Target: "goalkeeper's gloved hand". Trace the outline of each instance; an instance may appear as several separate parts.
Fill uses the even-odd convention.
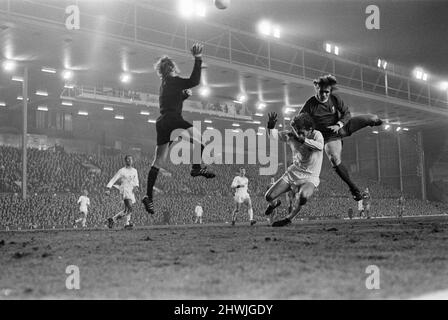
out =
[[[272,112],[268,114],[268,119],[267,128],[270,130],[274,129],[277,121],[277,114],[274,112]]]

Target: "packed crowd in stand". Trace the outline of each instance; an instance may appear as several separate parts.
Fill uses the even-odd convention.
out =
[[[33,149],[28,150],[28,199],[21,200],[21,151],[16,148],[2,146],[0,156],[0,229],[60,228],[71,227],[78,214],[77,200],[83,190],[88,190],[91,204],[86,224],[90,227],[103,227],[107,217],[122,210],[123,203],[117,189],[109,197],[105,193],[105,186],[118,169],[124,166],[122,155],[114,156],[102,156],[68,153],[61,150],[44,151]],[[136,195],[137,201],[135,205],[132,220],[135,225],[163,224],[189,224],[194,222],[194,207],[200,202],[204,210],[204,222],[209,223],[230,222],[233,205],[233,195],[230,185],[234,176],[238,174],[239,165],[212,165],[217,174],[216,178],[205,182],[200,178],[192,178],[189,174],[189,165],[170,165],[161,173],[156,185],[157,196],[155,200],[156,216],[147,215],[139,201],[146,189],[146,177],[152,156],[135,157],[134,167],[139,171],[140,188]],[[350,207],[356,211],[356,203],[350,198],[345,186],[330,168],[328,163],[324,163],[319,188],[305,209],[301,212],[300,217],[310,219],[333,218],[345,218]],[[369,187],[372,198],[371,216],[397,216],[400,191],[356,176],[360,186]],[[266,204],[263,196],[269,185],[271,176],[259,176],[259,165],[245,165],[255,217],[259,221],[265,220],[264,211]],[[405,215],[418,215],[441,214],[447,212],[445,205],[406,198],[405,207]],[[240,211],[237,222],[248,221],[248,215]],[[285,202],[280,209],[280,214],[284,213],[287,207]],[[280,169],[275,179],[282,175]]]

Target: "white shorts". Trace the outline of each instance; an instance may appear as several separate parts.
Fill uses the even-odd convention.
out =
[[[311,176],[310,174],[297,170],[295,166],[290,166],[284,174],[283,173],[282,179],[291,186],[298,186],[303,184],[307,182],[311,182],[316,188],[320,185],[320,181],[319,177]]]
[[[88,211],[87,208],[80,208],[80,213],[87,215]]]
[[[358,211],[362,211],[363,209],[363,202],[364,201],[360,200],[358,202]]]
[[[235,194],[234,199],[234,201],[240,204],[241,204],[247,200],[250,200],[250,196],[247,192],[246,194]]]
[[[135,196],[132,190],[126,189],[124,189],[122,190],[123,200],[129,199],[127,200],[131,200],[131,202],[133,205],[136,201]]]

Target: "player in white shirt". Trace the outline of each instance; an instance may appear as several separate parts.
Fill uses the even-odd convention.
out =
[[[130,222],[132,210],[132,205],[136,202],[134,192],[134,188],[138,188],[139,184],[138,173],[136,169],[132,167],[133,163],[133,158],[129,155],[125,155],[125,167],[121,168],[114,176],[107,185],[107,189],[106,194],[109,195],[111,189],[116,182],[120,180],[120,184],[118,188],[123,199],[125,208],[123,211],[121,211],[114,216],[107,219],[107,223],[109,228],[113,228],[114,224],[119,220],[125,217],[125,229],[132,229],[133,225]]]
[[[203,224],[202,223],[203,209],[200,203],[199,202],[195,208],[195,212],[196,216],[195,223]]]
[[[88,191],[84,190],[82,195],[81,195],[76,203],[80,204],[79,210],[80,216],[79,218],[75,220],[74,225],[75,228],[80,221],[82,226],[84,229],[86,226],[86,220],[88,212],[88,206],[90,206],[90,200],[88,197]]]
[[[246,204],[248,212],[251,226],[257,222],[253,218],[253,212],[251,200],[250,196],[248,192],[248,179],[245,175],[247,171],[243,168],[240,168],[240,175],[235,177],[232,183],[231,188],[235,190],[235,194],[234,198],[235,208],[232,215],[232,226],[235,225],[236,217],[240,209],[242,204]]]
[[[322,133],[314,129],[314,124],[312,118],[306,113],[302,113],[294,117],[291,123],[291,131],[286,131],[278,132],[275,128],[277,117],[277,113],[270,113],[268,116],[268,131],[272,138],[276,138],[288,144],[292,151],[293,159],[293,163],[282,176],[267,192],[265,197],[269,204],[266,210],[265,214],[270,215],[281,203],[278,197],[292,189],[294,193],[294,201],[292,209],[285,219],[274,222],[272,225],[278,227],[289,225],[293,219],[311,196],[320,183],[320,173],[323,159],[324,139]]]

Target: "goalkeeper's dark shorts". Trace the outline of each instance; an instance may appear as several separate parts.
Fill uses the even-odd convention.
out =
[[[162,145],[168,143],[172,141],[171,136],[174,131],[178,129],[188,129],[193,126],[192,124],[187,121],[183,119],[182,115],[178,113],[165,113],[159,117],[156,121],[157,145]],[[173,137],[174,139],[178,137]]]

